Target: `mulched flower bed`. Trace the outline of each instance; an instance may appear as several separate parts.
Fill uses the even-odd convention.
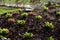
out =
[[[47,37],[53,36],[55,39],[56,40],[60,40],[60,23],[57,22],[57,19],[60,18],[60,16],[56,16],[56,12],[59,11],[60,11],[60,10],[57,10],[58,9],[60,8],[60,7],[55,7],[57,8],[53,7],[52,6],[53,9],[50,8],[49,10],[45,11],[42,9],[38,9],[40,10],[35,9],[35,10],[31,12],[26,12],[28,13],[28,17],[24,18],[20,15],[23,13],[24,13],[24,11],[20,12],[19,10],[18,14],[16,11],[16,13],[12,12],[11,14],[13,14],[13,16],[10,20],[10,17],[9,19],[5,17],[7,16],[5,16],[6,14],[1,16],[0,17],[0,26],[1,28],[5,28],[9,29],[10,32],[6,35],[4,35],[4,37],[9,38],[11,38],[11,40],[46,40]],[[46,22],[47,21],[52,22],[55,28],[53,29],[49,29],[49,30],[45,28],[44,27],[44,22]],[[30,39],[27,39],[23,37],[23,34],[26,32],[30,32],[34,34],[34,37]],[[25,20],[26,22],[24,26],[23,27],[19,27],[16,22],[18,20]],[[36,20],[35,17],[37,15],[41,15],[42,17],[42,19],[40,20]],[[50,7],[50,6],[49,5],[49,7]],[[11,22],[11,20],[12,20],[12,21]],[[55,10],[55,9],[56,9],[56,10]]]

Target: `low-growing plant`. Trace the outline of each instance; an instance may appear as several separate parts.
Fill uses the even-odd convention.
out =
[[[42,16],[38,15],[36,16],[35,17],[36,20],[41,20],[42,18]]]
[[[8,13],[0,13],[0,16],[6,15]]]
[[[52,36],[50,37],[48,37],[47,40],[55,40]]]
[[[60,12],[56,12],[56,15],[59,16],[60,16]]]
[[[52,5],[55,7],[59,7],[59,4],[55,3]]]
[[[0,35],[2,33],[2,29],[0,27]]]
[[[49,22],[45,22],[44,27],[48,29],[53,29],[54,27],[54,25],[53,24]]]
[[[41,7],[46,11],[48,10],[48,7],[44,6]]]
[[[9,32],[9,30],[5,28],[3,28],[2,31],[2,35],[8,34]]]
[[[8,13],[7,12],[6,17],[9,18],[13,17],[13,15]]]
[[[0,39],[4,38],[2,37],[4,36],[0,35]]]
[[[25,18],[28,17],[28,13],[22,13],[21,16]]]
[[[17,9],[14,11],[18,11],[21,12],[25,9],[19,8],[21,9]]]
[[[60,23],[60,17],[57,21]]]
[[[24,37],[27,38],[32,38],[33,36],[33,34],[31,33],[25,32]]]
[[[21,26],[25,25],[25,20],[18,20],[17,23],[20,27]]]

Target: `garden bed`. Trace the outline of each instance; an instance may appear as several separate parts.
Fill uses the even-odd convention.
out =
[[[56,7],[56,5],[55,6],[49,5],[47,7],[51,9],[44,9],[44,8],[40,9],[39,10],[35,9],[33,11],[30,12],[26,12],[26,13],[28,13],[28,16],[27,17],[23,17],[21,16],[22,13],[25,13],[25,11],[18,11],[18,12],[16,12],[14,11],[14,12],[11,12],[9,14],[12,14],[13,15],[11,18],[8,18],[6,17],[7,13],[5,14],[0,16],[0,28],[6,28],[9,29],[9,33],[3,36],[7,38],[10,38],[11,40],[47,40],[47,38],[52,36],[54,38],[54,40],[60,40],[60,22],[57,20],[60,19],[60,14],[58,14],[58,16],[56,16],[56,14],[57,12],[60,11],[59,7],[60,8],[60,6],[58,6]],[[45,25],[45,22],[49,21],[48,22],[51,22],[54,25],[54,28],[53,29],[48,29],[43,26]],[[33,33],[34,36],[32,38],[24,38],[24,36],[23,36],[25,32]],[[24,20],[25,22],[24,26],[20,26],[17,24],[17,20]],[[38,16],[39,15],[43,17],[40,20],[37,20],[35,19],[35,16]],[[50,4],[49,2],[48,4]],[[57,9],[59,9],[58,11]],[[60,4],[59,5],[60,5]],[[56,9],[56,10],[55,10]],[[54,10],[55,10],[55,11]]]

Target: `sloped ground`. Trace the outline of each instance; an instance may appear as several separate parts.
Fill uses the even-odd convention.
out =
[[[52,9],[50,10],[46,11],[40,10],[35,9],[37,10],[35,10],[31,12],[27,12],[29,15],[27,18],[24,18],[20,15],[25,11],[21,12],[17,12],[19,13],[12,12],[13,16],[12,18],[16,21],[12,22],[9,22],[7,18],[5,16],[6,14],[2,16],[0,16],[0,27],[3,28],[8,28],[10,31],[8,35],[4,35],[6,36],[4,37],[11,38],[11,40],[46,40],[47,37],[52,36],[56,39],[54,40],[60,40],[60,23],[57,22],[57,18],[60,18],[60,16],[58,17],[57,17],[55,12],[58,10],[53,11]],[[44,28],[44,22],[46,22],[47,21],[52,22],[54,24],[55,28],[51,30],[48,30]],[[34,38],[28,39],[23,38],[23,34],[26,32],[30,32],[34,34],[36,36],[32,37]],[[22,19],[26,21],[26,22],[25,26],[21,27],[19,27],[16,23],[17,20],[22,20]],[[40,20],[38,21],[34,19],[36,18],[33,18],[37,15],[41,15],[43,18]],[[52,10],[53,12],[50,11]],[[60,7],[59,6],[59,8],[60,8]],[[60,11],[60,10],[59,9],[59,11]],[[39,11],[39,12],[38,13],[38,11]],[[32,14],[30,14],[30,13],[31,13]]]

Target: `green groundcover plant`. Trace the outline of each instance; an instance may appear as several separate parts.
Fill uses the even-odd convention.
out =
[[[25,18],[28,17],[28,13],[22,13],[21,16]]]
[[[6,14],[7,13],[0,13],[0,16],[2,16]]]
[[[5,35],[9,33],[9,30],[5,28],[1,29],[0,27],[0,38],[1,40],[4,36]]]
[[[20,26],[24,26],[25,24],[25,20],[17,20],[17,24]]]
[[[24,35],[25,38],[32,38],[33,36],[33,34],[31,33],[25,32]]]
[[[0,35],[2,33],[2,29],[0,27]]]
[[[9,30],[5,28],[1,29],[0,27],[0,34],[3,34],[4,35],[9,33]]]
[[[36,20],[41,20],[42,18],[42,16],[38,15],[36,16],[35,17]]]
[[[60,12],[56,12],[56,15],[59,16],[60,16]]]
[[[4,35],[9,33],[9,30],[5,28],[2,29],[2,34]]]
[[[48,37],[47,40],[55,40],[52,36],[50,37]]]
[[[56,3],[53,3],[54,8],[55,7],[59,7],[60,5]]]
[[[7,12],[6,17],[9,18],[13,17],[13,15],[8,13]]]
[[[0,39],[4,38],[2,37],[4,36],[0,35]]]
[[[47,21],[46,23],[45,21],[44,27],[48,29],[53,29],[54,27],[55,26],[51,23]]]
[[[60,23],[60,17],[57,21]]]
[[[41,7],[46,11],[48,10],[48,7],[44,6]]]

